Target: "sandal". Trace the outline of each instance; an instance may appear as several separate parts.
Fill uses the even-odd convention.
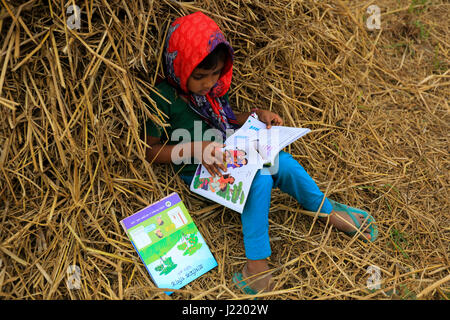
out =
[[[246,267],[245,265],[241,273],[234,273],[233,278],[232,280],[236,287],[246,294],[253,295],[257,294],[259,291],[252,288],[250,286],[251,283],[258,279],[259,280],[271,274],[270,272],[268,275],[262,276],[256,276],[255,279],[251,280],[247,283],[244,279],[248,280],[250,279],[247,279],[251,277],[243,275],[245,274]],[[266,289],[262,290],[265,292],[270,291],[272,290],[274,285],[272,281],[272,279],[270,279]]]
[[[244,293],[250,295],[256,295],[258,292],[255,290],[249,287],[249,285],[243,280],[243,276],[242,273],[234,273],[233,278],[232,280],[236,287],[242,291]]]
[[[345,212],[349,215],[355,224],[356,228],[360,228],[361,226],[353,213],[362,214],[369,223],[370,237],[371,235],[370,241],[373,242],[375,241],[378,235],[378,229],[375,223],[375,219],[365,211],[339,203],[328,198],[332,206],[334,211],[338,211]],[[354,231],[344,232],[350,236],[354,236],[357,232],[356,230]],[[363,241],[367,242],[367,238],[363,238]]]

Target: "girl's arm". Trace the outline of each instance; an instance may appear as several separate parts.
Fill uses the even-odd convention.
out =
[[[267,129],[268,129],[273,125],[282,125],[283,121],[280,116],[272,112],[267,110],[257,109],[253,109],[253,113],[254,111],[258,116],[259,120],[267,125]],[[237,114],[235,112],[236,119],[237,121],[239,126],[242,126],[245,122],[252,112],[244,112]]]
[[[241,113],[235,113],[236,119],[238,123],[239,126],[242,126],[248,118],[250,116],[251,112],[243,112]]]
[[[182,144],[173,145],[161,144],[160,138],[157,137],[147,136],[146,143],[151,147],[146,149],[146,160],[150,162],[159,163],[168,163],[175,162],[180,163],[184,160],[191,159],[189,158],[193,157],[202,163],[211,175],[221,175],[219,168],[223,171],[227,170],[223,163],[224,154],[217,150],[225,146],[216,142],[206,141],[202,141],[190,142]]]
[[[160,143],[160,138],[157,137],[147,136],[146,142],[150,147],[146,149],[146,159],[148,162],[161,163],[172,163],[172,151],[175,145],[165,145]]]

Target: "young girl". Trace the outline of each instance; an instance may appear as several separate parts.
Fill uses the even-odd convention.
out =
[[[153,114],[161,114],[170,127],[159,127],[149,120],[145,127],[146,142],[151,147],[146,150],[147,161],[159,163],[174,163],[175,169],[187,184],[191,183],[197,165],[191,160],[196,160],[202,163],[212,175],[221,175],[220,169],[225,172],[224,156],[219,149],[224,145],[211,138],[198,137],[198,130],[218,129],[225,139],[227,130],[240,128],[251,112],[234,113],[229,105],[228,92],[231,83],[234,55],[234,51],[215,22],[201,12],[197,12],[177,19],[170,26],[164,49],[163,66],[166,79],[157,85],[158,92],[171,103],[152,93],[151,97],[156,103],[159,110],[153,110]],[[279,155],[279,171],[274,174],[267,174],[268,167],[261,169],[254,178],[241,218],[245,252],[247,260],[241,273],[236,273],[233,278],[234,282],[247,293],[255,293],[260,290],[271,290],[273,287],[267,259],[271,254],[268,216],[270,205],[272,188],[278,188],[294,197],[307,210],[315,212],[321,207],[320,212],[328,215],[325,219],[339,230],[358,235],[373,242],[378,234],[374,220],[367,212],[338,203],[325,197],[314,181],[291,155],[282,151]],[[279,115],[266,110],[253,109],[257,116],[269,128],[273,125],[282,125],[283,121]],[[172,135],[177,129],[183,129],[193,137],[193,141],[183,143],[183,148],[179,148],[179,143]],[[180,164],[181,159],[189,163],[185,165]]]

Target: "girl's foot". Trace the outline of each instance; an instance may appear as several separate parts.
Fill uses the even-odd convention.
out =
[[[329,223],[339,230],[345,232],[350,232],[358,230],[352,218],[346,212],[340,211],[335,211],[333,210],[328,217],[321,218],[325,220],[329,218]],[[366,219],[364,215],[357,213],[353,213],[360,225],[359,229],[365,237],[369,240],[371,240],[370,231],[367,227],[367,223]]]
[[[243,278],[246,282],[250,288],[256,291],[260,291],[262,290],[267,292],[273,290],[274,284],[273,284],[271,272],[267,272],[269,268],[266,258],[262,260],[247,260],[247,262],[244,266],[242,273]]]

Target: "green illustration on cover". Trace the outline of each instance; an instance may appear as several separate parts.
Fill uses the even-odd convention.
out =
[[[121,222],[139,254],[141,259],[158,287],[178,289],[218,265],[184,205],[178,195],[174,193],[155,204],[144,209],[134,215],[123,220]]]

